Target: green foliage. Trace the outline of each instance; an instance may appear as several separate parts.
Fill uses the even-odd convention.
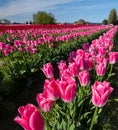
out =
[[[38,14],[34,14],[33,17],[34,23],[39,24],[54,24],[56,21],[52,13],[48,13],[43,11],[39,11],[39,12],[36,13]]]
[[[117,19],[117,14],[116,9],[112,9],[109,15],[108,20],[109,25],[110,24],[114,24],[114,23]]]

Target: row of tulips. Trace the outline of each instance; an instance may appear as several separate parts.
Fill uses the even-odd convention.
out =
[[[62,45],[62,42],[68,42],[71,40],[76,40],[80,37],[83,37],[92,35],[94,33],[104,29],[111,28],[107,26],[89,26],[87,27],[81,27],[75,28],[69,29],[71,28],[59,29],[37,29],[19,30],[6,30],[5,33],[2,30],[0,33],[0,51],[3,55],[7,56],[12,53],[17,52],[19,52],[24,53],[22,52],[29,53],[33,54],[40,51],[38,49],[40,45],[49,44],[49,47],[56,47],[60,42]]]
[[[113,66],[118,60],[118,52],[113,52],[113,38],[115,34],[118,30],[117,26],[105,33],[97,39],[93,40],[91,46],[87,43],[83,44],[83,49],[79,49],[76,51],[71,52],[68,59],[68,64],[66,61],[62,61],[58,62],[59,78],[55,80],[54,73],[54,69],[51,63],[45,64],[41,69],[47,78],[44,83],[44,89],[42,93],[38,93],[36,97],[37,102],[39,106],[39,108],[32,104],[28,104],[25,106],[21,106],[18,110],[22,117],[17,116],[14,120],[22,126],[26,130],[66,130],[87,129],[92,130],[94,126],[97,122],[99,116],[102,111],[102,107],[106,104],[111,93],[114,90],[109,81],[113,74],[112,72]]]
[[[11,24],[9,25],[0,25],[0,30],[5,31],[9,29],[14,30],[20,30],[18,29],[22,30],[33,29],[31,28],[35,29],[39,28],[38,29],[44,28],[45,29],[58,29],[67,28],[71,28],[72,29],[73,28],[81,27],[85,26],[83,27],[87,26],[86,27],[95,25],[93,23],[92,25],[90,24],[87,25],[86,23],[86,25],[78,24],[45,24],[47,25],[39,24],[28,24],[30,25],[24,24]]]
[[[0,42],[0,44],[1,56],[4,58],[2,59],[1,57],[0,63],[2,69],[1,70],[4,76],[5,73],[5,76],[8,75],[7,77],[11,77],[12,79],[17,78],[27,77],[29,75],[33,72],[36,72],[40,65],[40,67],[47,62],[52,61],[52,62],[56,60],[60,59],[66,56],[67,58],[68,53],[72,51],[74,48],[74,50],[84,42],[89,40],[87,39],[90,39],[90,41],[95,38],[102,34],[102,33],[106,31],[106,29],[111,28],[109,27],[101,26],[103,27],[97,26],[93,31],[91,26],[86,27],[88,28],[82,27],[79,29],[78,27],[77,29],[75,28],[69,29],[69,28],[57,30],[57,29],[48,30],[46,29],[40,29],[20,30],[6,30],[6,32],[5,34],[1,36],[3,41]],[[65,37],[68,33],[68,35],[74,34],[74,32],[79,33],[79,32],[88,35],[92,35],[90,36],[85,36],[80,38],[80,37],[75,40],[72,40],[72,39],[67,42],[63,42],[54,40],[54,42],[53,44],[50,40],[45,44],[44,43],[38,44],[40,43],[36,40],[34,40],[35,38],[39,39],[38,36],[43,39],[42,42],[44,41],[43,37],[45,37],[45,38],[50,36],[54,39],[54,35],[58,35],[57,38],[60,34],[63,37]],[[29,40],[28,40],[27,36],[31,34],[33,34]],[[12,38],[10,38],[8,43],[7,39],[12,36],[14,37]],[[96,33],[91,34],[94,30]],[[89,32],[90,34],[88,34],[84,32]],[[6,43],[3,42],[5,39]],[[62,35],[64,34],[66,34],[66,35]]]
[[[11,53],[11,55],[5,56],[2,57],[4,58],[0,58],[0,74],[1,78],[0,85],[0,92],[2,96],[2,101],[7,98],[8,98],[9,101],[9,95],[11,98],[11,96],[13,97],[19,93],[19,89],[22,89],[22,86],[28,86],[29,88],[32,84],[34,80],[32,79],[34,79],[33,75],[38,72],[40,67],[41,68],[45,63],[50,62],[56,63],[58,61],[62,59],[67,59],[69,52],[71,52],[73,50],[77,50],[77,48],[81,47],[81,45],[85,42],[89,41],[90,42],[94,39],[103,34],[107,30],[104,30],[94,33],[90,36],[88,36],[82,37],[77,40],[72,40],[68,42],[64,42],[62,45],[60,41],[60,43],[57,47],[53,48],[55,47],[50,48],[47,46],[48,44],[43,45],[38,48],[39,52],[39,53],[32,54],[24,52],[20,52],[20,53],[16,51],[16,53]],[[18,82],[20,81],[23,80],[22,85],[18,83],[18,85],[14,85]],[[9,47],[7,48],[10,48],[10,44],[5,44]],[[41,75],[43,74],[41,73],[40,73]],[[27,87],[23,87],[25,88]],[[12,48],[11,49],[12,51]]]

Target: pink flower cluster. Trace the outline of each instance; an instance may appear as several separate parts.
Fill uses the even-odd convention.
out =
[[[75,40],[79,38],[81,36],[88,36],[96,32],[111,27],[101,26],[90,26],[84,27],[85,26],[81,27],[71,28],[57,29],[41,29],[43,28],[37,29],[31,29],[23,30],[19,29],[14,30],[10,29],[6,30],[6,43],[0,43],[0,51],[6,56],[10,54],[10,53],[17,52],[17,51],[22,53],[23,52],[28,52],[32,54],[38,52],[38,48],[40,45],[49,44],[49,48],[56,46],[56,44],[60,43],[61,42],[68,42],[73,39]],[[3,36],[4,38],[4,31],[0,33],[0,36]]]
[[[85,43],[84,49],[86,50],[79,49],[75,52],[71,52],[69,55],[68,61],[68,65],[63,61],[59,62],[58,65],[60,75],[60,79],[55,80],[54,77],[54,71],[52,66],[51,63],[48,63],[43,66],[42,70],[47,78],[51,78],[49,80],[47,79],[45,80],[44,89],[43,93],[39,94],[37,94],[37,101],[39,105],[45,112],[50,111],[50,110],[53,106],[55,101],[60,97],[65,102],[70,102],[75,98],[77,89],[77,85],[74,77],[77,77],[81,86],[85,87],[89,85],[91,76],[89,71],[95,68],[97,76],[102,76],[105,74],[106,70],[107,64],[113,64],[117,62],[118,58],[118,52],[113,52],[111,51],[113,47],[112,39],[114,35],[117,30],[116,26],[110,30],[102,36],[99,37],[99,39],[94,40],[90,46],[90,48],[88,43]],[[114,89],[110,87],[110,84],[105,81],[103,83],[101,82],[96,81],[92,88],[92,100],[94,105],[101,107],[105,105],[108,98],[108,97],[113,90]],[[95,96],[96,96],[97,92],[101,99],[98,101],[101,103],[97,103]],[[103,93],[101,89],[105,88],[105,86],[107,86]],[[101,96],[99,93],[100,90]],[[105,91],[109,90],[108,91],[108,92]],[[103,95],[104,99],[102,97]]]
[[[83,49],[78,49],[75,53],[74,51],[69,54],[68,63],[68,64],[64,61],[63,60],[58,63],[58,66],[60,77],[59,79],[55,79],[54,76],[54,70],[52,64],[50,63],[45,64],[41,69],[47,78],[44,83],[44,89],[42,93],[38,93],[36,97],[37,102],[41,109],[45,112],[49,112],[52,108],[58,99],[61,98],[64,102],[68,103],[73,101],[76,96],[77,90],[79,90],[78,83],[77,85],[76,78],[77,78],[79,82],[80,85],[86,89],[88,86],[90,82],[91,77],[90,72],[92,69],[95,69],[97,76],[102,76],[105,74],[107,65],[110,64],[115,64],[118,60],[118,52],[112,52],[113,44],[112,40],[114,35],[118,28],[114,27],[102,36],[99,37],[99,39],[93,40],[91,45],[88,44],[90,43],[85,43],[85,45],[83,45]],[[28,105],[20,107],[18,110],[21,115],[21,119],[20,117],[16,117],[14,120],[22,126],[26,130],[43,130],[44,128],[44,123],[40,113],[35,106],[28,104]],[[107,102],[108,99],[113,89],[108,81],[95,81],[93,85],[91,87],[92,98],[92,102],[95,106],[99,107],[103,107]]]
[[[14,52],[14,47],[9,44],[3,43],[5,42],[0,42],[0,52],[1,52],[6,56],[10,55],[9,54]]]

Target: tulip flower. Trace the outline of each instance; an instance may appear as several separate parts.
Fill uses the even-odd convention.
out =
[[[74,62],[74,58],[76,57],[76,53],[77,52],[73,51],[69,53],[68,63],[70,63]]]
[[[60,86],[59,87],[60,95],[63,101],[68,103],[72,101],[73,101],[74,97],[75,99],[77,87],[75,82],[74,79],[70,78],[69,77],[68,81],[61,81],[59,82]]]
[[[83,58],[85,54],[85,51],[81,49],[78,49],[76,52],[76,56],[82,57]]]
[[[89,43],[84,43],[82,46],[82,47],[87,53],[89,50]]]
[[[66,70],[60,71],[61,76],[60,74],[60,76],[61,80],[65,81],[71,77],[73,77],[71,70],[68,68],[64,69]]]
[[[118,60],[118,52],[109,52],[109,63],[111,64],[115,64]]]
[[[59,62],[58,63],[58,69],[61,71],[65,70],[67,67],[66,62],[62,60]]]
[[[6,49],[4,50],[3,51],[4,55],[7,56],[9,55],[9,51]]]
[[[101,82],[96,81],[91,87],[92,87],[92,102],[95,106],[102,107],[106,104],[108,99],[110,95],[113,90],[113,89],[110,85],[110,83],[105,81]]]
[[[47,78],[53,78],[54,76],[54,72],[53,67],[51,63],[48,63],[42,66],[44,67],[42,68],[41,69]]]
[[[18,117],[14,118],[14,121],[21,125],[25,130],[44,130],[44,122],[40,112],[33,104],[27,104],[26,106],[22,106],[18,108],[18,110],[21,115],[21,117],[17,116]]]
[[[59,97],[59,87],[57,81],[53,79],[47,80],[49,79],[46,79],[44,85],[44,90],[48,98],[53,101],[57,100]]]
[[[45,92],[37,94],[36,99],[38,104],[44,112],[49,112],[54,105],[54,101],[50,100],[47,96]]]
[[[77,55],[75,59],[74,60],[77,65],[79,69],[83,70],[85,67],[84,61],[84,57],[82,55],[82,57],[78,55]]]
[[[82,86],[87,86],[90,81],[90,75],[88,71],[84,70],[82,71],[78,74],[78,78],[81,85]]]
[[[78,75],[79,68],[75,62],[71,63],[69,63],[68,68],[69,68],[71,73],[73,77]]]
[[[96,72],[98,76],[103,76],[105,74],[106,70],[106,64],[102,63],[100,63],[96,65]]]

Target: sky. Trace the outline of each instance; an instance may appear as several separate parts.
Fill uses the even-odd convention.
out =
[[[3,18],[10,20],[11,22],[15,22],[26,23],[26,21],[32,21],[33,19],[33,14],[35,14],[39,11],[44,11],[48,13],[52,13],[54,16],[57,22],[66,23],[64,22],[71,23],[72,23],[80,19],[84,19],[86,21],[95,23],[99,23],[103,21],[104,19],[108,19],[109,14],[112,9],[115,8],[117,12],[117,16],[118,14],[118,0],[0,0],[0,19]]]

